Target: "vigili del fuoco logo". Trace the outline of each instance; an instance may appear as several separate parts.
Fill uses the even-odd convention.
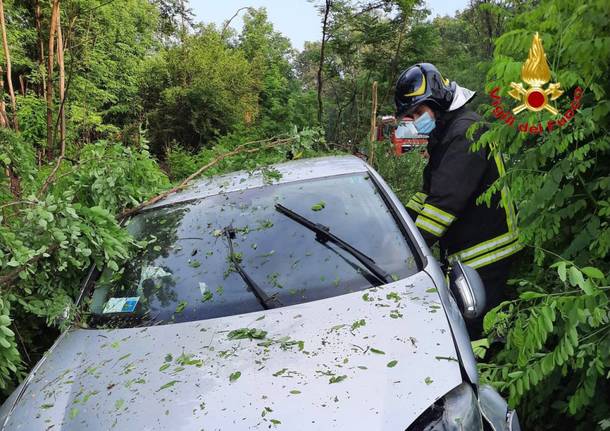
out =
[[[502,107],[499,87],[495,87],[490,93],[492,99],[493,115],[500,120],[524,133],[541,134],[544,130],[551,131],[557,127],[562,127],[569,122],[580,106],[580,101],[583,91],[580,87],[576,87],[570,107],[559,119],[549,119],[544,127],[542,122],[535,124],[521,123],[517,124],[515,116],[527,109],[533,112],[546,111],[555,117],[560,114],[552,102],[559,98],[564,93],[559,82],[548,83],[551,79],[551,73],[540,37],[537,32],[533,38],[528,57],[521,69],[521,80],[527,84],[511,82],[508,94],[520,103],[509,111]]]

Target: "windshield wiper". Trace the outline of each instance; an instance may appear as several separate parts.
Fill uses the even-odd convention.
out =
[[[356,248],[330,232],[330,228],[324,225],[312,221],[278,203],[275,206],[276,211],[280,212],[303,226],[316,233],[316,240],[321,243],[331,242],[339,247],[353,256],[378,279],[381,284],[392,282],[390,275],[384,270],[378,266],[374,260],[367,256]]]
[[[268,296],[264,291],[247,273],[243,268],[234,252],[233,243],[232,239],[235,238],[235,230],[231,225],[223,230],[223,234],[227,239],[229,247],[229,259],[250,290],[252,290],[261,305],[265,309],[276,308],[282,306],[282,303],[274,296]]]

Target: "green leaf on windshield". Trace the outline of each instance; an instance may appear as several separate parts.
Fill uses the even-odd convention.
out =
[[[381,354],[385,355],[385,352],[381,350],[374,348],[370,348],[370,350],[372,353]]]
[[[324,201],[319,201],[318,203],[314,204],[311,208],[311,210],[316,211],[320,211],[325,208],[325,204],[326,205]]]
[[[351,326],[351,330],[353,331],[361,327],[366,325],[366,321],[363,319],[362,319],[355,321]]]
[[[175,313],[182,313],[187,305],[188,304],[187,301],[181,301],[177,306],[175,310]]]
[[[396,292],[391,292],[387,294],[386,297],[389,300],[393,300],[394,302],[398,302],[401,300],[401,296]]]
[[[203,293],[201,300],[202,302],[206,302],[212,299],[213,298],[213,294],[209,291],[207,291]]]
[[[227,336],[230,340],[239,339],[263,339],[267,336],[267,332],[263,330],[254,328],[241,328],[236,330],[230,331]]]
[[[120,399],[115,401],[115,409],[117,410],[119,410],[124,406],[124,402],[125,403],[123,399]]]
[[[70,410],[69,414],[69,418],[72,419],[74,419],[78,414],[79,413],[79,409],[75,407],[74,407]]]
[[[241,374],[240,370],[235,372],[230,374],[229,378],[230,382],[233,382],[240,378]]]
[[[201,263],[197,260],[190,260],[189,262],[189,266],[194,267],[192,268],[197,268],[201,266]]]
[[[168,388],[173,386],[176,383],[180,381],[175,380],[169,381],[171,382],[166,383],[160,387],[157,391],[157,392]]]
[[[429,385],[434,382],[433,381],[430,377],[426,377],[425,380],[424,380],[427,385]]]
[[[398,360],[393,360],[389,362],[388,361],[387,367],[392,368],[397,365]]]
[[[346,375],[342,375],[340,376],[334,376],[329,379],[329,384],[339,383],[340,382],[348,378],[347,377]]]

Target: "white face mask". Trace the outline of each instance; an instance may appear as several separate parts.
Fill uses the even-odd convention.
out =
[[[435,121],[429,113],[425,112],[424,114],[419,116],[414,122],[414,125],[418,132],[421,134],[429,135],[436,126]]]
[[[417,130],[414,124],[413,120],[408,119],[408,120],[404,119],[400,121],[395,133],[395,137],[400,139],[417,138],[418,134]]]

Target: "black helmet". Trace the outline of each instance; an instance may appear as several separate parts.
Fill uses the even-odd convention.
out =
[[[397,115],[407,114],[415,108],[424,102],[439,110],[444,111],[448,110],[451,104],[456,86],[455,81],[450,84],[447,79],[443,78],[439,71],[433,64],[427,63],[418,63],[405,70],[399,77],[396,84],[395,93],[395,101],[397,109]]]

